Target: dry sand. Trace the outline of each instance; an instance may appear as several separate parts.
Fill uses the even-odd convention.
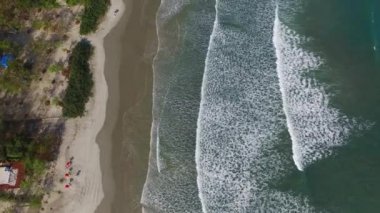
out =
[[[98,144],[96,142],[96,137],[105,120],[106,109],[106,105],[108,97],[108,90],[104,75],[105,55],[103,44],[103,39],[118,22],[122,16],[125,6],[122,0],[111,0],[111,6],[104,20],[99,27],[97,32],[87,37],[95,47],[95,51],[91,62],[95,84],[94,89],[94,94],[87,106],[87,111],[85,116],[81,118],[68,120],[66,126],[63,141],[58,159],[56,165],[56,187],[54,191],[45,197],[43,201],[47,201],[47,204],[43,203],[44,212],[82,212],[80,213],[94,212],[97,207],[103,199],[104,195],[102,184],[102,175],[100,167],[100,153]],[[74,175],[72,185],[69,189],[65,189],[63,183],[59,183],[59,179],[63,177],[66,172],[65,163],[73,156],[73,173],[76,174],[78,170],[82,170],[79,176]],[[115,14],[116,9],[120,11]]]

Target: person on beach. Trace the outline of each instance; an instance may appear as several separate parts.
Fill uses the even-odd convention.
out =
[[[65,166],[67,170],[68,169],[71,167],[72,163],[71,161],[68,161]]]

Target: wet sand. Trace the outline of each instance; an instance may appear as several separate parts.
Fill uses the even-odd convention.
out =
[[[97,138],[100,149],[100,156],[102,175],[102,181],[105,197],[97,209],[97,213],[114,212],[141,212],[140,200],[143,187],[145,181],[148,164],[152,106],[152,63],[157,47],[155,20],[155,14],[160,2],[156,0],[125,0],[126,11],[119,23],[104,40],[106,57],[105,68],[105,73],[109,94],[107,106],[105,123]]]

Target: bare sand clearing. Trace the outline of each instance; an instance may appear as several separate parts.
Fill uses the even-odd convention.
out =
[[[63,141],[57,162],[55,171],[56,175],[56,189],[42,200],[48,204],[43,203],[44,212],[82,212],[80,213],[94,212],[104,197],[102,182],[102,175],[100,167],[100,162],[99,147],[96,141],[96,137],[105,120],[106,108],[106,104],[108,97],[108,88],[104,77],[105,54],[103,44],[103,39],[118,22],[125,10],[125,6],[122,0],[111,0],[111,6],[97,32],[87,37],[95,47],[94,55],[91,62],[95,84],[93,92],[93,96],[87,106],[87,112],[84,117],[67,121]],[[68,170],[65,167],[65,163],[73,157],[73,179],[71,187],[67,189],[64,188],[64,183],[60,183],[59,179],[61,179]],[[76,177],[76,173],[80,170],[80,175]],[[76,38],[80,38],[79,33]],[[65,180],[65,184],[69,181]],[[116,9],[119,12],[115,13]]]

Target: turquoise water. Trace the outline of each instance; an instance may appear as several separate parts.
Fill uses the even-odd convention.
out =
[[[159,49],[154,62],[153,119],[149,170],[142,199],[145,212],[355,212],[380,212],[380,86],[380,2],[375,0],[279,0],[275,1],[249,0],[192,0],[164,0],[157,14]]]

